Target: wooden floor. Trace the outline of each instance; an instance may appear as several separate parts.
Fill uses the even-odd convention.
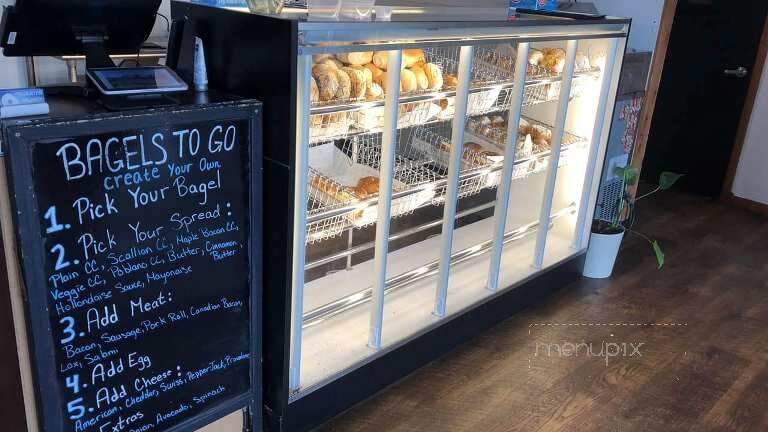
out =
[[[546,304],[521,313],[320,428],[324,431],[385,431],[389,432],[464,431],[480,432],[547,431],[768,431],[768,218],[686,195],[670,194],[640,205],[640,230],[659,239],[666,251],[668,264],[664,271],[656,271],[651,250],[636,237],[625,242],[613,279],[602,281],[580,281],[550,299]],[[570,344],[580,344],[577,356]],[[599,355],[620,351],[617,356]]]

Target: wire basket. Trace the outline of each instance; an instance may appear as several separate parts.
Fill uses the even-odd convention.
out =
[[[343,142],[339,148],[334,142],[310,148],[308,184],[308,216],[311,221],[316,215],[332,213],[330,217],[310,222],[307,227],[307,242],[310,243],[336,236],[350,228],[359,228],[376,223],[378,216],[378,186],[381,155],[381,134],[363,134]],[[408,166],[405,159],[397,158],[393,181],[393,193],[411,190],[416,186],[434,181],[434,177],[424,170],[417,170],[417,166]],[[434,194],[433,187],[423,189],[392,200],[391,211],[392,218],[411,213],[416,209],[430,202]],[[368,182],[368,186],[363,186],[364,182]],[[375,184],[371,190],[370,184]],[[342,209],[346,211],[333,212]]]
[[[439,179],[447,179],[451,147],[450,137],[451,133],[450,123],[445,122],[414,128],[411,132],[409,143],[409,151],[417,157],[424,166],[430,166],[436,173]],[[462,198],[474,195],[486,188],[498,185],[499,169],[500,163],[503,159],[498,151],[488,148],[478,149],[472,149],[464,147],[461,159],[460,176],[458,191],[458,197]],[[435,189],[434,204],[439,204],[445,201],[447,190],[446,182],[442,182]]]
[[[415,102],[402,104],[398,105],[398,119],[397,128],[402,129],[427,123],[437,118],[441,114],[443,110],[440,105],[430,102]],[[377,132],[381,131],[384,125],[385,107],[376,107],[357,111],[351,113],[352,122],[355,127],[363,131],[372,132]]]
[[[518,133],[518,146],[516,158],[528,157],[534,154],[545,152],[551,150],[551,137],[554,127],[527,117],[521,117],[521,124]],[[491,143],[503,151],[506,146],[508,130],[506,116],[495,116],[494,119],[487,117],[470,118],[467,123],[465,135],[470,138]],[[563,136],[562,148],[586,142],[585,138],[570,133],[566,131]],[[547,141],[546,145],[541,140],[533,142],[530,153],[522,152],[522,148],[528,134],[532,135],[532,141],[540,137]],[[502,121],[497,120],[499,117]]]
[[[501,67],[482,61],[482,57],[477,52],[485,52],[481,50],[476,50],[473,59],[471,73],[471,81],[473,86],[478,86],[500,84],[510,81],[514,75],[514,61],[509,68]],[[458,46],[450,47],[432,47],[424,49],[427,62],[433,63],[439,65],[443,73],[444,78],[446,82],[445,89],[452,89],[450,77],[458,77],[459,56],[460,50]],[[448,80],[445,79],[448,75]]]
[[[331,141],[345,138],[348,134],[351,123],[351,115],[347,112],[333,112],[335,113],[317,114],[310,115],[310,144],[314,144]]]

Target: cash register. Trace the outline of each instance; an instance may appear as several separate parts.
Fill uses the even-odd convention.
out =
[[[17,0],[16,5],[5,7],[0,25],[0,45],[5,56],[48,56],[85,55],[87,83],[85,87],[61,86],[45,89],[51,93],[64,92],[89,94],[98,99],[106,108],[114,110],[134,109],[175,104],[173,94],[188,90],[188,84],[169,66],[159,66],[117,67],[110,57],[111,54],[136,53],[149,36],[154,25],[161,0],[105,0],[97,2],[90,0]]]

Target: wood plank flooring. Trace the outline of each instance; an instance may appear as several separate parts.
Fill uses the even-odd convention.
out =
[[[503,432],[522,431],[768,431],[768,217],[696,197],[672,193],[641,204],[639,230],[659,240],[667,253],[667,268],[657,272],[649,246],[633,235],[625,242],[613,279],[602,281],[582,280],[568,287],[545,304],[515,316],[462,347],[324,425],[318,430],[340,432],[375,431],[409,432],[444,431]],[[574,355],[573,346],[583,347]]]

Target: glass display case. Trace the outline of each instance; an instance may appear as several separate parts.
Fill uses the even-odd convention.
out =
[[[611,17],[588,20],[524,16],[512,21],[411,21],[402,21],[366,23],[308,22],[294,15],[270,18],[232,11],[196,11],[185,5],[184,14],[195,16],[209,28],[226,27],[240,42],[213,30],[214,47],[230,52],[216,54],[228,64],[213,65],[213,74],[226,74],[236,66],[239,78],[211,76],[211,82],[265,100],[266,191],[265,236],[272,236],[272,254],[264,251],[274,274],[265,279],[265,314],[273,316],[265,326],[265,370],[276,375],[264,385],[268,416],[273,415],[277,429],[298,430],[337,412],[445,351],[473,331],[478,311],[565,265],[575,265],[586,249],[630,21]],[[258,59],[273,64],[288,62],[271,86],[256,83],[266,74]],[[246,62],[230,60],[233,52],[257,58]],[[256,43],[268,31],[276,46]],[[247,28],[252,40],[241,40]],[[501,311],[497,321],[511,314]]]

